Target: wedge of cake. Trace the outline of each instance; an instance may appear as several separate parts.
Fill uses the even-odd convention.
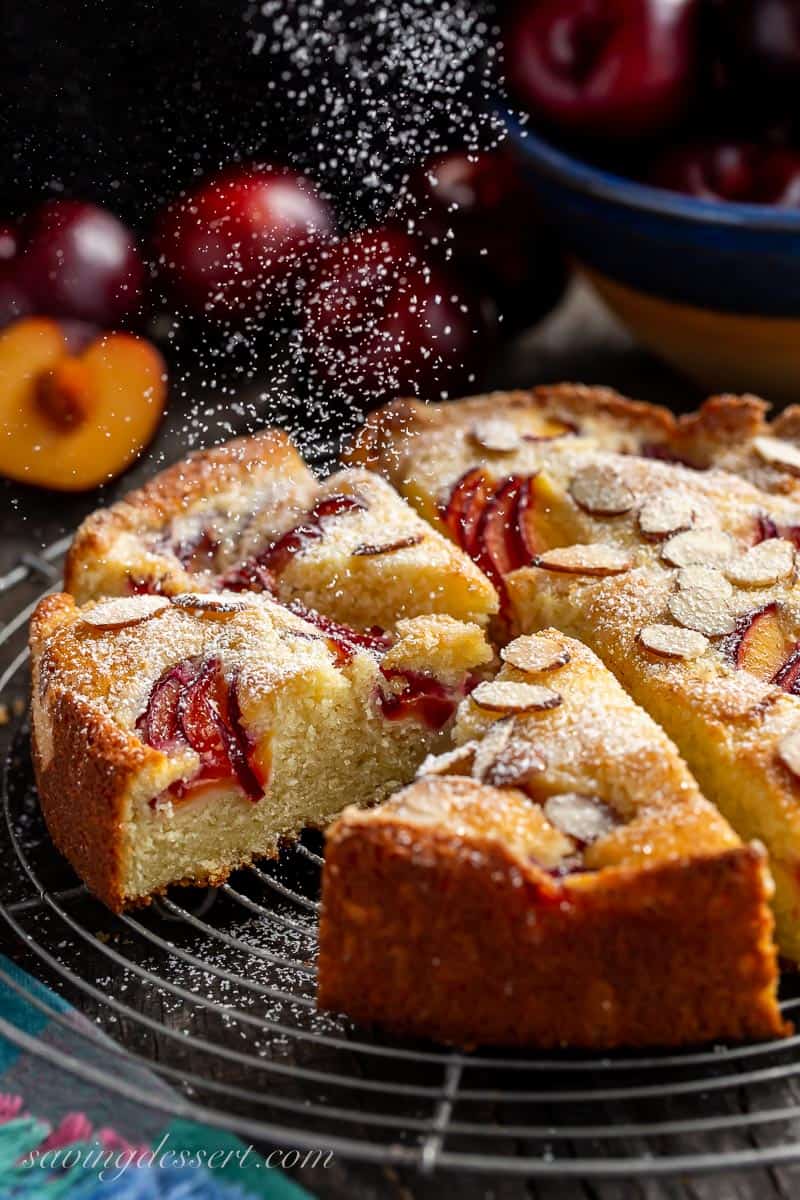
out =
[[[426,752],[446,744],[456,705],[473,681],[470,673],[493,657],[480,629],[442,615],[401,620],[395,634],[365,634],[311,613],[306,620],[266,596],[221,592],[121,597],[78,608],[68,595],[49,596],[38,605],[31,626],[34,761],[42,810],[53,840],[94,893],[115,910],[144,901],[173,882],[221,882],[236,866],[276,852],[278,839],[309,825],[322,827],[349,802],[375,803],[409,780]]]
[[[552,628],[537,636],[520,638],[506,647],[501,675],[478,686],[460,707],[453,750],[425,761],[418,781],[376,810],[348,809],[327,834],[320,933],[319,1003],[394,1032],[469,1045],[473,1044],[606,1047],[681,1044],[720,1038],[756,1038],[787,1033],[775,1000],[776,966],[769,899],[771,883],[764,853],[757,845],[745,846],[700,791],[670,739],[628,696],[591,651]]]
[[[676,742],[704,790],[743,838],[758,837],[767,847],[776,888],[774,901],[779,946],[784,956],[800,962],[800,697],[795,690],[800,668],[800,611],[796,586],[778,583],[753,589],[733,583],[718,565],[695,564],[670,571],[615,561],[613,574],[606,572],[596,553],[604,547],[594,544],[541,555],[539,567],[524,568],[509,577],[508,584],[517,627],[533,631],[557,621],[559,627],[593,647],[638,702],[643,705]],[[742,555],[745,571],[760,560]],[[739,562],[732,573],[741,578]]]
[[[276,430],[196,454],[163,472],[118,503],[89,517],[79,530],[67,558],[64,587],[81,602],[106,596],[148,593],[168,595],[186,591],[267,591],[284,603],[293,602],[320,610],[331,618],[359,628],[393,628],[397,621],[425,613],[441,613],[484,625],[499,606],[494,587],[473,562],[414,512],[382,478],[363,470],[344,470],[320,483],[310,473],[287,437]]]

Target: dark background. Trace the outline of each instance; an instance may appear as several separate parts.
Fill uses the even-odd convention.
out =
[[[0,181],[0,214],[16,215],[46,194],[66,194],[104,203],[140,230],[146,229],[160,205],[193,179],[235,159],[289,162],[314,175],[334,200],[344,226],[378,215],[392,197],[363,190],[360,166],[341,162],[334,170],[321,168],[317,143],[333,137],[330,129],[315,137],[320,93],[308,92],[315,70],[300,71],[283,38],[274,34],[275,21],[299,28],[306,16],[304,0],[274,0],[275,15],[262,15],[261,5],[242,0],[39,0],[32,4],[6,5],[1,54],[3,103],[0,112],[0,150],[4,167]],[[335,121],[335,135],[354,135],[361,121],[374,126],[377,138],[383,133],[375,116],[376,104],[395,116],[408,63],[399,62],[380,85],[374,73],[367,86],[355,86],[348,67],[320,49],[317,57],[325,62],[325,95],[345,98],[345,116]],[[378,60],[386,41],[376,23],[373,0],[331,0],[314,11],[310,26],[356,48],[362,61]],[[430,95],[412,112],[400,114],[413,125],[426,124],[406,154],[393,153],[380,171],[396,178],[424,147],[458,145],[462,134],[453,130],[452,80],[440,111]],[[466,107],[488,106],[493,83],[478,52],[459,95]],[[479,13],[490,29],[497,7],[488,0],[465,0],[466,20]],[[414,0],[417,11],[435,11],[437,5]],[[308,104],[298,102],[297,91],[308,93]]]
[[[59,183],[67,193],[104,203],[141,228],[160,205],[197,171],[227,161],[235,150],[244,156],[263,145],[278,158],[302,145],[305,122],[294,106],[282,102],[266,85],[269,74],[279,72],[279,62],[252,55],[244,4],[191,0],[153,3],[148,0],[40,0],[33,4],[9,6],[4,20],[5,98],[2,126],[3,147],[2,206],[7,212],[18,212]]]

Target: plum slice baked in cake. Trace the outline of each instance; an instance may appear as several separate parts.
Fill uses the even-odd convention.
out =
[[[501,675],[478,686],[460,707],[453,750],[425,761],[417,781],[376,810],[347,810],[327,834],[320,936],[319,1003],[400,1033],[460,1043],[592,1047],[688,1043],[723,1037],[761,1037],[786,1033],[775,999],[776,968],[769,903],[771,884],[764,853],[756,846],[744,846],[721,815],[704,799],[668,736],[634,703],[588,648],[551,629],[507,645]]]
[[[704,791],[744,838],[759,837],[768,849],[776,885],[775,907],[780,950],[800,962],[800,761],[795,752],[800,729],[800,604],[794,548],[800,543],[800,481],[792,461],[800,452],[788,436],[798,424],[796,410],[788,410],[770,427],[764,422],[763,404],[750,398],[712,398],[697,415],[663,421],[662,442],[653,445],[653,417],[645,420],[639,446],[613,447],[625,402],[618,398],[613,412],[601,392],[596,417],[608,425],[607,437],[582,432],[577,411],[572,434],[520,446],[496,438],[492,451],[481,450],[473,434],[475,400],[409,416],[410,424],[398,425],[396,407],[376,416],[351,457],[372,459],[403,492],[421,464],[428,504],[437,503],[440,523],[478,558],[491,557],[509,625],[524,633],[552,624],[591,646],[677,744]],[[539,409],[537,394],[507,405],[516,423]],[[494,515],[511,479],[517,492],[505,519]],[[556,389],[564,420],[569,419],[571,389]],[[464,470],[481,481],[463,502]],[[629,406],[634,426],[642,406]],[[738,473],[714,467],[716,457]]]
[[[316,616],[313,624],[266,596],[224,592],[116,598],[78,608],[69,595],[48,596],[37,608],[31,626],[34,760],[43,815],[55,842],[95,894],[115,910],[144,901],[173,882],[221,882],[235,866],[276,852],[278,839],[309,825],[321,827],[355,798],[366,804],[380,800],[409,780],[426,752],[445,745],[456,705],[472,682],[470,672],[493,657],[480,629],[441,615],[403,619],[394,634],[364,634]]]
[[[196,454],[166,470],[116,504],[89,517],[79,529],[67,559],[64,587],[80,602],[112,595],[228,590],[269,592],[281,601],[318,609],[333,619],[360,628],[393,627],[397,620],[426,613],[442,613],[484,625],[497,608],[497,596],[490,582],[470,560],[415,513],[384,480],[365,470],[344,470],[319,483],[310,472],[287,437],[275,429]]]

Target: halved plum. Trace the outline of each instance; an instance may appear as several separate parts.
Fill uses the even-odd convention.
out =
[[[482,468],[476,467],[466,472],[456,483],[448,501],[441,509],[442,519],[453,539],[476,563],[493,582],[505,608],[506,594],[503,579],[506,574],[531,562],[538,549],[534,523],[533,484],[534,476],[510,475],[494,484]]]
[[[227,715],[227,685],[218,659],[212,657],[200,666],[193,680],[181,690],[178,699],[177,718],[179,726],[188,744],[201,756],[206,774],[217,770],[222,777],[230,771],[222,735],[222,727]]]
[[[224,573],[218,580],[219,587],[223,590],[238,592],[248,591],[275,594],[275,579],[269,570],[254,559],[249,559],[244,562],[236,565]]]

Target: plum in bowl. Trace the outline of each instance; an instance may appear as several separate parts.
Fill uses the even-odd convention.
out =
[[[505,118],[511,144],[533,186],[543,210],[561,234],[570,255],[609,306],[625,322],[639,340],[709,390],[755,390],[776,401],[795,399],[800,391],[800,209],[699,198],[625,178],[575,157],[531,130],[510,112]]]

